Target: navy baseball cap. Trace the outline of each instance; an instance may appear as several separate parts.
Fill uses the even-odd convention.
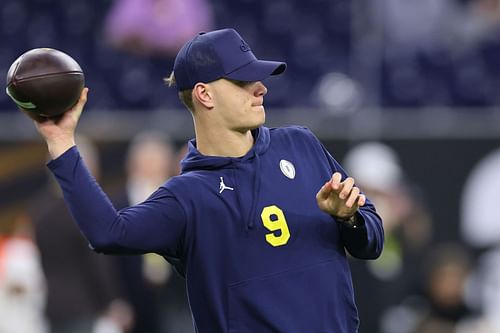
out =
[[[277,75],[283,73],[286,68],[286,63],[282,62],[260,60],[256,58],[248,45],[238,33],[236,30],[230,28],[206,32],[201,32],[183,46],[180,50],[176,57],[174,65],[174,73],[176,82],[177,90],[180,91],[191,89],[199,82],[207,83],[221,78],[225,78],[242,81],[260,81],[272,75]]]

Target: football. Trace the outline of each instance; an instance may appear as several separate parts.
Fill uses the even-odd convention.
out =
[[[7,85],[6,92],[19,108],[23,109],[31,116],[52,117],[60,115],[71,108],[78,100],[85,83],[84,74],[79,64],[69,55],[61,51],[50,48],[38,48],[27,51],[14,61],[8,70],[6,82]]]

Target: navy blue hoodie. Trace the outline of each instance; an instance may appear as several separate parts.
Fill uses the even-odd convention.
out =
[[[199,153],[194,140],[190,141],[188,154],[182,162],[182,174],[169,180],[143,203],[117,212],[86,169],[75,147],[48,164],[60,184],[71,212],[93,249],[102,253],[121,254],[156,252],[173,262],[186,279],[188,296],[197,332],[287,332],[355,333],[359,323],[345,248],[356,258],[376,259],[382,251],[383,241],[382,223],[369,199],[357,213],[363,225],[357,228],[346,227],[318,208],[315,195],[335,171],[347,176],[344,171],[309,130],[299,127],[269,129],[262,127],[253,131],[255,145],[245,156],[238,158],[205,156]]]

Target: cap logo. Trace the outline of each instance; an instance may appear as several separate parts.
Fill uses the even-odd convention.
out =
[[[242,52],[249,52],[250,50],[250,48],[248,44],[243,40],[241,40],[241,43],[240,48]]]

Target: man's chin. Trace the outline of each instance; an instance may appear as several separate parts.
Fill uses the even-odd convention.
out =
[[[257,122],[249,126],[245,130],[245,131],[248,130],[254,130],[262,126],[263,124],[264,126],[265,121],[263,120],[259,122]]]
[[[255,127],[256,128],[260,127],[260,126],[264,125],[265,121],[265,114],[263,114],[262,119],[259,121]]]

